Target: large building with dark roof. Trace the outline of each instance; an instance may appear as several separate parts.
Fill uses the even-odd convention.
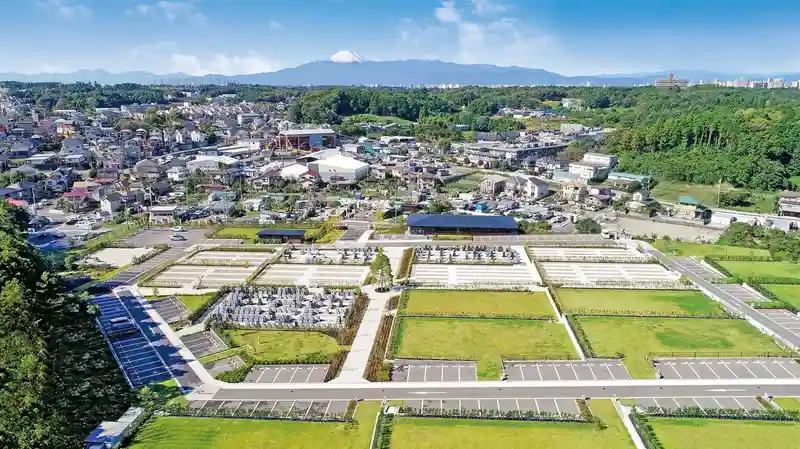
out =
[[[411,234],[454,234],[477,235],[512,234],[517,234],[517,225],[513,217],[493,215],[456,215],[434,214],[409,214],[407,222]]]

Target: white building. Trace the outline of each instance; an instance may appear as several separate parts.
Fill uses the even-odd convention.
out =
[[[317,172],[322,181],[332,183],[351,183],[365,178],[369,173],[369,165],[356,159],[341,155],[337,155],[328,158],[309,163],[309,168]]]
[[[280,173],[281,178],[288,181],[295,181],[299,179],[303,175],[309,172],[309,168],[301,164],[293,164],[283,168]]]

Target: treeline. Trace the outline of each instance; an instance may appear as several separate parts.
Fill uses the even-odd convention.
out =
[[[21,209],[0,201],[0,447],[11,449],[56,448],[83,448],[82,441],[95,425],[104,420],[118,418],[130,404],[130,391],[101,334],[94,324],[95,307],[85,299],[65,291],[59,278],[51,272],[51,267],[27,241],[23,230],[27,228],[29,216]]]

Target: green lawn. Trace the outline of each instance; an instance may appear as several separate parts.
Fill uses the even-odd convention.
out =
[[[785,410],[796,410],[800,411],[800,399],[793,397],[789,397],[787,398],[774,398],[773,401],[775,403]]]
[[[674,314],[698,316],[724,316],[724,310],[716,303],[698,291],[640,290],[571,289],[561,288],[556,290],[557,296],[564,313],[577,314],[604,314],[613,313],[636,314]]]
[[[651,244],[656,248],[666,254],[680,256],[727,256],[725,255],[736,256],[744,255],[751,256],[770,256],[768,250],[738,247],[722,245],[704,244],[685,242],[680,242],[672,240],[668,241],[660,239]]]
[[[323,447],[347,449],[368,449],[371,440],[375,419],[380,408],[380,402],[361,402],[356,411],[357,427],[340,423],[312,423],[292,421],[244,420],[228,419],[171,417],[159,417],[150,422],[138,432],[128,448],[133,449],[269,449],[277,448],[312,449]]]
[[[209,293],[201,295],[175,295],[190,311],[195,312],[205,307],[216,295],[216,293]],[[156,297],[147,297],[147,301],[157,301],[162,300],[165,296],[160,296]]]
[[[398,357],[423,359],[430,358],[447,358],[457,360],[477,360],[478,380],[499,380],[501,367],[501,356],[534,355],[540,357],[548,356],[553,357],[577,356],[576,352],[563,325],[546,321],[494,319],[406,318],[400,319],[393,347]]]
[[[390,116],[379,115],[369,114],[360,114],[356,115],[345,117],[346,122],[357,123],[361,122],[368,123],[391,123],[401,125],[409,125],[414,123],[414,122],[404,119],[398,117]]]
[[[258,361],[301,360],[319,355],[329,357],[339,351],[340,347],[334,338],[318,332],[290,331],[273,331],[239,330],[226,329],[221,332],[232,341],[234,346],[248,346],[253,349],[251,355]]]
[[[373,233],[373,235],[396,234],[405,234],[405,225],[400,224],[388,227],[377,228]]]
[[[549,300],[544,292],[511,292],[481,291],[409,290],[409,297],[405,313],[411,315],[452,314],[456,315],[460,314],[467,315],[471,314],[492,316],[493,315],[546,317],[555,316],[554,311]]]
[[[794,422],[782,422],[712,419],[658,418],[648,418],[655,432],[665,449],[689,449],[693,448],[712,449],[785,449],[790,446],[800,438],[800,423]]]
[[[474,238],[470,235],[450,234],[437,234],[432,237],[432,240],[468,240],[470,241]]]
[[[707,206],[711,208],[721,208],[717,206],[718,186],[714,185],[690,184],[681,182],[669,181],[661,181],[652,189],[651,193],[653,198],[662,202],[672,203],[676,203],[679,197],[684,195],[693,197],[701,201]],[[763,213],[773,212],[776,193],[756,193],[750,192],[752,205],[744,207],[722,207],[725,209],[731,209]],[[724,192],[741,190],[733,187],[727,184],[722,184],[719,191]]]
[[[774,277],[795,278],[800,279],[800,264],[785,262],[764,262],[742,261],[718,261],[718,263],[726,269],[733,275],[745,279],[752,277]]]
[[[799,308],[800,308],[800,285],[762,285],[766,288],[780,299]]]
[[[607,424],[607,429],[600,430],[593,424],[579,423],[499,421],[459,419],[420,418],[396,418],[392,429],[391,442],[391,449],[439,449],[444,448],[477,449],[495,448],[512,449],[534,448],[541,449],[623,449],[634,448],[632,441],[609,400],[593,400],[590,404],[592,411]]]
[[[634,378],[652,378],[655,374],[654,368],[645,358],[651,352],[722,352],[726,353],[739,352],[784,352],[768,337],[744,320],[721,319],[600,317],[577,317],[576,319],[584,330],[595,352],[599,355],[612,355],[621,351],[625,356],[624,363]]]
[[[446,184],[445,187],[452,189],[464,191],[473,191],[477,190],[481,180],[487,176],[487,173],[479,172],[474,172],[469,174],[468,174],[451,183]]]

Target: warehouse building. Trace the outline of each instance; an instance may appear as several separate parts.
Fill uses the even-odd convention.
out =
[[[513,217],[493,215],[455,215],[433,214],[410,214],[407,221],[410,234],[453,234],[478,235],[516,234],[518,230],[516,222]]]
[[[356,159],[341,155],[336,155],[308,163],[308,168],[317,173],[322,181],[333,184],[351,184],[366,177],[369,173],[369,165]]]

